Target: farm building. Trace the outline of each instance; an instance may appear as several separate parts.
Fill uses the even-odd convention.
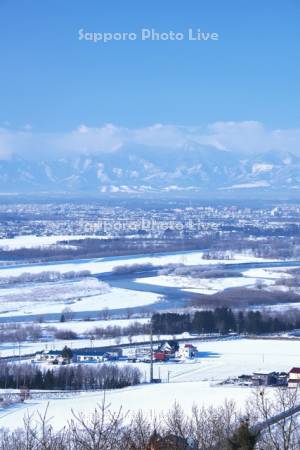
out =
[[[60,350],[48,350],[50,351],[45,351],[41,353],[36,354],[35,357],[34,361],[37,362],[44,362],[52,364],[56,362],[59,364],[62,364],[65,360],[65,358],[63,358]]]
[[[122,355],[122,351],[119,349],[84,348],[82,349],[77,349],[71,350],[72,356],[72,362],[77,363],[100,363],[106,361],[116,360]],[[47,362],[51,364],[63,364],[71,362],[62,356],[62,350],[50,350],[36,355],[35,360],[37,362]]]
[[[81,349],[77,349],[73,350],[73,361],[75,362],[92,363],[90,362],[98,363],[111,360],[115,360],[119,358],[122,354],[121,349],[86,348]]]
[[[295,367],[290,370],[288,378],[288,387],[294,388],[298,388],[300,381],[300,369],[299,367]]]
[[[252,380],[252,384],[255,386],[267,386],[274,385],[275,383],[275,379],[274,372],[270,372],[266,373],[253,373]]]
[[[182,347],[181,345],[179,349],[176,353],[176,356],[180,358],[183,358],[188,359],[196,357],[198,353],[198,350],[194,345],[190,344],[184,344]]]
[[[160,352],[164,353],[171,356],[171,355],[175,356],[175,353],[179,350],[179,346],[178,342],[174,340],[170,340],[163,343],[158,347],[157,351]]]
[[[160,351],[158,351],[154,353],[154,360],[157,361],[167,361],[169,357],[168,358],[168,354],[165,354],[167,353]]]

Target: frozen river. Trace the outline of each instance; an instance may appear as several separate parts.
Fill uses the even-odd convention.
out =
[[[111,317],[117,317],[124,313],[129,308],[134,312],[149,310],[170,309],[184,306],[190,299],[199,298],[199,293],[185,291],[178,287],[155,284],[147,284],[145,278],[157,276],[159,268],[170,263],[180,263],[188,265],[196,265],[200,264],[235,270],[240,272],[251,269],[267,269],[281,267],[300,267],[300,261],[264,261],[249,257],[234,260],[220,261],[206,260],[202,258],[204,251],[197,251],[148,254],[129,256],[108,257],[102,258],[55,261],[47,263],[25,264],[4,266],[0,266],[0,276],[17,276],[24,272],[37,273],[44,272],[49,270],[62,272],[84,270],[89,270],[94,277],[109,284],[112,288],[123,289],[138,293],[152,293],[159,296],[159,301],[145,306],[127,306],[123,308],[115,307],[110,308]],[[131,265],[133,264],[148,264],[141,272],[127,273],[117,273],[113,270],[118,266]],[[0,322],[31,321],[37,319],[38,315],[7,315],[0,317]],[[94,311],[90,309],[74,312],[74,317],[80,319],[93,316],[99,313],[99,309]],[[59,320],[60,313],[52,312],[43,314],[44,320]],[[142,282],[137,281],[142,278]]]

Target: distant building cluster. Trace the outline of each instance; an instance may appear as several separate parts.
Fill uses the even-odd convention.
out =
[[[37,353],[33,361],[36,363],[45,363],[55,365],[63,365],[73,363],[82,363],[86,364],[91,363],[116,362],[118,361],[141,362],[149,363],[151,360],[151,350],[149,346],[136,346],[132,346],[123,348],[121,346],[116,348],[88,348],[65,351],[63,350],[51,350]],[[198,354],[197,347],[189,343],[179,343],[175,340],[171,340],[164,342],[153,348],[152,359],[153,363],[162,362],[176,362],[182,360],[197,358]]]
[[[203,237],[215,232],[225,236],[234,231],[246,232],[255,235],[256,229],[268,234],[273,232],[280,227],[289,226],[292,220],[297,221],[300,217],[300,209],[298,205],[288,204],[275,207],[260,207],[254,208],[224,205],[212,206],[193,206],[179,205],[175,208],[163,206],[136,207],[132,208],[123,206],[110,207],[96,202],[82,203],[78,202],[54,203],[19,203],[0,204],[0,238],[11,238],[28,235],[45,236],[75,235],[88,236],[108,236],[115,237],[136,235],[154,237]]]

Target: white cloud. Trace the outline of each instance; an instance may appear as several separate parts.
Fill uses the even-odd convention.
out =
[[[117,168],[113,168],[112,171],[116,176],[121,177],[122,177],[124,173],[123,169],[119,168],[115,167]]]
[[[246,152],[266,150],[267,149],[266,142],[268,133],[261,123],[253,121],[246,121],[242,122],[218,122],[213,124],[208,127],[209,133],[208,137],[212,137],[212,141],[221,148],[234,151],[236,150]]]
[[[227,151],[250,153],[263,152],[270,150],[280,150],[300,154],[300,129],[267,129],[262,123],[254,121],[244,121],[242,122],[216,122],[205,127],[201,126],[184,126],[156,124],[147,127],[131,128],[122,127],[109,124],[99,127],[92,127],[82,124],[76,129],[68,132],[60,133],[45,133],[33,131],[29,126],[24,130],[13,130],[6,128],[0,128],[0,158],[5,159],[14,154],[26,157],[40,157],[41,155],[50,157],[65,156],[76,154],[96,154],[114,152],[133,146],[141,146],[150,148],[171,149],[180,151],[203,146],[208,146]]]
[[[109,182],[109,179],[107,175],[105,174],[104,169],[104,164],[100,163],[98,163],[97,176],[98,179],[103,182]]]
[[[293,153],[300,153],[300,129],[282,129],[268,130],[262,123],[254,121],[246,121],[242,122],[218,122],[213,124],[208,127],[209,131],[209,137],[212,138],[212,145],[219,145],[221,148],[233,151],[252,152],[261,152],[271,150],[289,151]]]

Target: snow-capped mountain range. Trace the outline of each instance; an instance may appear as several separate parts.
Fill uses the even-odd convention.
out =
[[[0,161],[0,192],[54,192],[121,193],[152,193],[156,192],[173,193],[230,192],[234,193],[242,191],[261,192],[277,191],[294,192],[300,189],[300,158],[290,153],[276,152],[249,154],[218,150],[210,147],[205,148],[199,147],[178,151],[154,149],[148,150],[136,148],[113,152],[88,155],[84,154],[66,158],[31,160],[15,156],[10,159]]]

